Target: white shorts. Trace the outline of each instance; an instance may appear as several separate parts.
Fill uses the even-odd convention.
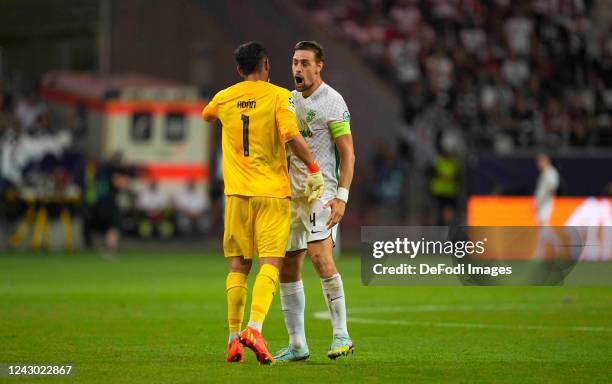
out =
[[[326,224],[331,212],[331,208],[324,208],[322,207],[327,202],[319,199],[311,204],[307,203],[307,198],[297,198],[291,200],[291,225],[289,239],[287,248],[287,252],[307,249],[307,244],[314,241],[323,240],[331,236],[333,244],[335,244],[338,225],[333,226],[331,229],[327,229]]]

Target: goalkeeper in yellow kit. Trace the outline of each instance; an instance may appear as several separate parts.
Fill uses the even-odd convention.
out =
[[[208,121],[220,120],[222,124],[222,156],[225,191],[227,197],[223,248],[229,263],[229,271],[226,281],[228,309],[229,338],[227,354],[227,362],[241,362],[243,358],[243,345],[253,350],[260,364],[272,364],[274,360],[268,351],[262,335],[262,326],[278,286],[280,265],[284,256],[290,230],[290,191],[285,144],[307,166],[309,173],[306,192],[311,200],[319,199],[323,191],[323,179],[320,170],[297,127],[293,100],[290,92],[269,82],[270,65],[265,48],[258,42],[248,42],[238,47],[235,52],[238,72],[244,80],[217,93],[203,111],[203,118]],[[251,269],[253,254],[259,255],[260,267],[253,287],[249,321],[246,329],[240,332],[244,315],[247,293],[247,277]]]

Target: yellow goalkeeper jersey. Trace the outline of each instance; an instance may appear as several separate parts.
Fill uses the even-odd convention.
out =
[[[208,117],[218,117],[222,124],[222,166],[226,195],[259,196],[285,198],[291,195],[288,173],[285,144],[299,134],[295,117],[295,109],[291,93],[287,90],[264,81],[243,81],[217,93],[201,113]]]

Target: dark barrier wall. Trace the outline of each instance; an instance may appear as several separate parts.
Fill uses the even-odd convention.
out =
[[[471,173],[470,194],[486,195],[491,194],[518,195],[530,195],[534,192],[538,175],[538,171],[534,157],[520,156],[480,156],[477,160]],[[559,172],[561,178],[559,195],[572,196],[601,196],[610,194],[610,183],[612,183],[612,155],[589,158],[579,158],[566,156],[552,157],[553,163]]]

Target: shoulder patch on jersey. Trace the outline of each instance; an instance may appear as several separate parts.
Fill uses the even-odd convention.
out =
[[[307,123],[311,123],[314,119],[316,115],[316,111],[311,109],[311,110],[308,111],[306,115],[306,119]]]
[[[348,122],[350,122],[350,116],[351,118],[349,111],[344,111],[343,116],[343,121]]]
[[[296,113],[295,106],[295,102],[294,98],[290,96],[288,99],[289,105],[288,103],[287,109],[294,113],[294,114]]]

